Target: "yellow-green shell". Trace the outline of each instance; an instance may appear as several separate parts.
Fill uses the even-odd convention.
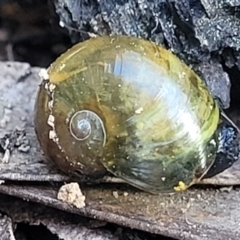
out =
[[[219,109],[203,82],[194,72],[194,71],[169,51],[148,41],[136,38],[123,36],[110,36],[91,39],[76,45],[61,56],[52,64],[48,70],[49,79],[41,85],[36,104],[35,126],[39,141],[47,157],[51,159],[65,172],[76,173],[95,178],[103,176],[107,171],[133,185],[141,189],[152,192],[182,190],[199,180],[214,161],[217,144],[215,133],[219,122]],[[71,130],[71,118],[78,112],[82,113],[83,110],[92,114],[91,121],[92,130],[90,135],[82,140],[76,139]]]

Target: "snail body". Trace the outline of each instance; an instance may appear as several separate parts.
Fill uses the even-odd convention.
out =
[[[34,124],[39,142],[47,158],[56,163],[61,170],[67,173],[84,176],[94,179],[98,179],[102,177],[108,172],[134,186],[149,192],[165,192],[177,190],[184,190],[191,185],[196,183],[211,170],[213,175],[230,166],[238,158],[237,129],[223,117],[219,108],[204,83],[191,68],[169,51],[148,41],[136,38],[123,36],[110,36],[91,39],[76,45],[61,56],[49,67],[47,79],[43,80],[36,100]],[[221,151],[221,164],[217,162]]]

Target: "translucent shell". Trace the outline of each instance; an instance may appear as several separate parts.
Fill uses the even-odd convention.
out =
[[[219,110],[206,87],[199,77],[184,63],[169,51],[148,41],[136,38],[121,36],[101,37],[83,42],[76,45],[56,60],[48,70],[49,80],[44,80],[40,88],[36,103],[35,122],[36,132],[41,146],[47,157],[53,161],[65,172],[84,175],[93,178],[98,178],[104,175],[107,171],[136,187],[151,192],[159,192],[179,190],[183,190],[200,179],[209,168],[214,161],[217,147],[216,131],[219,123]]]

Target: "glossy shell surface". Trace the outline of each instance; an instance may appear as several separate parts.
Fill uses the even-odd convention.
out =
[[[87,176],[91,178],[98,178],[109,172],[136,187],[151,192],[159,192],[179,190],[183,190],[200,179],[213,163],[217,146],[216,131],[219,121],[219,109],[201,79],[182,61],[169,51],[148,41],[136,38],[121,36],[100,37],[77,44],[57,59],[48,70],[49,79],[43,81],[38,94],[35,109],[35,122],[36,132],[41,146],[46,156],[57,164],[61,170],[73,174]]]

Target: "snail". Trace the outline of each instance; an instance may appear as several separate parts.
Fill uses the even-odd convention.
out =
[[[181,191],[198,182],[205,177],[211,177],[231,166],[238,158],[239,153],[238,134],[238,129],[226,116],[208,90],[205,84],[195,72],[170,51],[149,41],[137,38],[125,36],[104,36],[90,39],[77,44],[57,59],[49,68],[40,86],[36,101],[34,122],[36,134],[42,149],[47,158],[55,163],[63,172],[76,176],[85,176],[91,179],[99,179],[109,173],[135,187],[152,193]]]

